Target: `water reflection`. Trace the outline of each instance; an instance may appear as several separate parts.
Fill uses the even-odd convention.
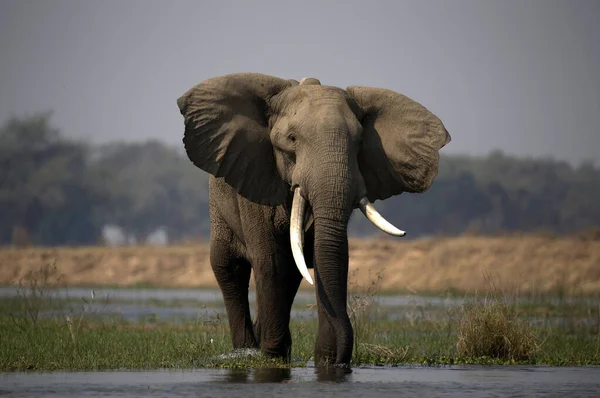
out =
[[[292,368],[258,368],[254,369],[235,369],[227,370],[226,373],[216,380],[220,383],[233,383],[237,384],[252,383],[285,383],[292,380]],[[331,382],[340,383],[350,381],[349,376],[353,371],[348,368],[344,369],[331,367],[316,367],[314,373],[318,382]]]
[[[265,368],[258,368],[254,370],[254,382],[261,383],[277,383],[286,382],[291,379],[291,368],[275,368],[271,369]]]
[[[315,370],[315,374],[318,382],[334,382],[338,383],[345,382],[349,381],[349,377],[352,372],[351,368],[324,367],[316,367]]]
[[[281,383],[289,381],[291,378],[292,372],[292,368],[258,368],[253,370],[247,369],[230,369],[220,381],[226,383]]]
[[[250,379],[250,369],[230,369],[225,375],[222,379],[220,377],[217,381],[225,383],[248,383]]]

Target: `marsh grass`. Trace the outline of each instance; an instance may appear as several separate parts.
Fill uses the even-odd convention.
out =
[[[365,287],[361,287],[350,283],[347,304],[348,315],[353,326],[354,332],[353,363],[361,363],[374,357],[379,357],[383,347],[370,343],[371,339],[370,336],[374,333],[376,324],[375,320],[378,314],[379,308],[377,304],[377,298],[379,291],[379,287],[382,277],[380,272],[373,277],[369,275],[370,283]],[[350,281],[356,279],[351,274]],[[359,269],[353,269],[354,274]]]
[[[531,324],[521,317],[516,306],[510,304],[500,297],[488,295],[482,299],[471,299],[463,306],[462,313],[457,329],[457,349],[459,354],[465,357],[489,357],[509,361],[524,361],[531,360],[540,349],[539,340]]]
[[[478,357],[496,358],[506,361],[531,361],[540,350],[541,343],[531,323],[520,313],[518,291],[514,295],[508,294],[500,289],[496,278],[487,270],[484,275],[488,285],[487,293],[482,297],[476,296],[466,300],[461,309],[457,327],[457,349],[460,356],[473,358]]]
[[[291,364],[267,358],[255,352],[232,352],[229,327],[218,311],[199,306],[196,318],[178,324],[153,317],[134,322],[91,310],[91,305],[103,299],[99,293],[92,290],[89,298],[82,298],[77,308],[48,317],[44,311],[57,305],[56,297],[51,293],[57,271],[50,268],[35,275],[18,285],[16,298],[0,299],[0,370],[72,370],[186,368],[212,367],[247,368],[305,366],[313,357],[317,323],[316,319],[292,319],[291,326],[293,344]],[[410,305],[402,319],[391,319],[378,302],[380,274],[374,276],[368,288],[349,286],[348,309],[355,331],[353,365],[449,364],[466,363],[581,365],[600,364],[600,304],[592,300],[587,304],[565,301],[529,301],[524,304],[515,296],[500,294],[468,298],[463,305],[438,307],[416,304]],[[537,326],[528,322],[528,315],[546,313],[549,317],[557,315],[568,316],[570,311],[575,315],[562,324],[543,322]],[[597,322],[578,322],[580,315],[591,315]]]
[[[51,263],[42,265],[38,270],[31,270],[23,277],[19,279],[16,285],[16,296],[13,303],[16,307],[9,311],[9,315],[15,326],[22,330],[33,328],[37,326],[40,316],[41,311],[45,308],[51,307],[53,303],[56,287],[60,282],[62,275],[59,274],[55,261]]]
[[[76,349],[78,345],[78,336],[86,316],[92,313],[92,306],[98,294],[93,288],[90,292],[90,298],[88,299],[82,296],[81,301],[84,303],[74,308],[71,306],[70,313],[64,316],[71,337],[71,341]],[[105,308],[109,301],[109,296],[107,295],[103,298]]]

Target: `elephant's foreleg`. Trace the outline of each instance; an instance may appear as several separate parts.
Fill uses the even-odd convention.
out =
[[[302,277],[293,263],[289,259],[266,258],[256,261],[254,268],[257,298],[257,320],[254,326],[256,332],[261,334],[257,335],[262,352],[268,356],[290,358],[292,341],[289,327],[291,307]]]
[[[283,296],[286,303],[286,309],[287,313],[291,313],[291,308],[293,304],[294,299],[302,279],[300,273],[295,271],[291,271],[284,279],[281,283],[285,287],[284,296]],[[259,345],[261,345],[261,331],[260,314],[259,316],[261,310],[259,304],[256,307],[256,316],[253,325],[254,333],[258,341]],[[291,345],[291,338],[290,343]]]
[[[216,278],[224,298],[232,339],[233,348],[259,348],[253,331],[249,308],[248,293],[249,282],[251,271],[250,265],[246,260],[235,257],[227,243],[216,240],[211,243],[211,265]]]

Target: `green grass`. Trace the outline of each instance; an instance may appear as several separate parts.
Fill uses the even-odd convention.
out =
[[[149,317],[138,322],[128,322],[115,315],[91,311],[91,304],[104,302],[102,296],[93,294],[80,300],[56,300],[51,282],[53,273],[42,268],[38,274],[33,274],[19,284],[17,297],[0,299],[0,371],[138,369],[224,367],[229,368],[306,366],[307,362],[313,360],[314,343],[317,332],[317,320],[294,319],[291,323],[293,344],[291,364],[254,355],[230,356],[232,348],[227,321],[208,311],[200,311],[196,319],[177,324]],[[469,297],[461,307],[414,306],[395,308],[410,315],[397,322],[388,318],[390,309],[377,306],[378,289],[376,280],[368,289],[349,295],[349,313],[355,332],[355,344],[352,362],[353,366],[368,365],[518,364],[577,365],[600,365],[600,307],[598,302],[571,303],[561,300],[551,303],[545,300],[520,302],[518,298],[496,293],[483,298]],[[549,321],[533,324],[527,320],[533,315],[546,319],[562,316],[566,321],[558,325]],[[61,316],[47,317],[43,311],[57,309],[63,311]],[[580,322],[583,316],[589,318],[587,323]]]
[[[156,368],[247,367],[302,366],[312,359],[317,326],[315,321],[293,321],[291,327],[293,335],[292,365],[258,356],[245,356],[238,358],[219,358],[219,355],[232,352],[227,323],[222,321],[196,321],[181,325],[162,323],[135,324],[115,319],[109,321],[91,318],[84,319],[74,336],[65,319],[40,319],[36,325],[24,330],[14,324],[10,317],[3,314],[0,318],[0,371],[49,370],[151,369]],[[360,336],[353,357],[353,365],[460,364],[514,364],[585,365],[600,364],[599,341],[597,331],[590,328],[578,330],[576,334],[557,330],[535,330],[536,335],[542,342],[538,351],[531,357],[519,360],[490,356],[464,355],[457,347],[456,331],[453,326],[425,321],[414,324],[403,322],[380,321],[373,325],[369,336]]]
[[[259,356],[219,357],[232,351],[227,321],[208,311],[200,313],[197,319],[175,324],[150,317],[140,322],[128,322],[116,316],[87,311],[89,299],[67,311],[68,317],[30,317],[31,301],[18,297],[0,300],[0,371],[136,369],[223,367],[229,368],[305,366],[312,359],[317,326],[316,320],[294,319],[291,324],[293,343],[291,365]],[[352,365],[383,365],[392,366],[410,364],[438,365],[449,364],[537,364],[560,365],[600,365],[600,324],[581,324],[576,316],[561,326],[545,323],[535,328],[522,316],[521,309],[536,309],[535,304],[519,305],[518,301],[510,302],[501,296],[492,296],[482,300],[469,300],[461,307],[431,309],[415,307],[407,320],[397,321],[385,319],[388,309],[377,307],[375,290],[349,296],[350,316],[356,332]],[[496,347],[507,341],[519,350],[501,350]],[[567,311],[560,307],[555,314],[566,315]],[[69,301],[58,306],[65,311]]]

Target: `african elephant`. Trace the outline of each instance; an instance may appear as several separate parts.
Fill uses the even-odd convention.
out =
[[[347,311],[348,242],[347,226],[352,210],[358,207],[376,225],[392,235],[403,236],[404,232],[391,225],[375,210],[371,202],[405,192],[420,193],[428,189],[438,171],[439,152],[451,139],[442,122],[422,105],[400,94],[386,89],[352,86],[345,90],[331,86],[322,86],[318,79],[287,80],[256,73],[240,73],[211,78],[193,87],[176,101],[186,124],[183,141],[187,155],[194,165],[211,174],[209,201],[211,236],[210,262],[224,299],[234,348],[258,347],[268,356],[289,358],[292,343],[289,326],[291,306],[303,276],[313,285],[308,268],[314,268],[318,314],[318,332],[315,345],[315,362],[348,366],[352,357],[353,329]],[[251,269],[254,273],[257,299],[257,322],[253,324],[249,311],[248,292]]]

